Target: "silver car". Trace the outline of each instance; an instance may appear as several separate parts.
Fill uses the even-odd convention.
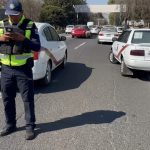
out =
[[[116,27],[111,26],[109,27],[105,27],[101,28],[101,30],[98,35],[98,42],[97,40],[98,44],[99,44],[103,42],[112,42],[110,43],[114,42],[112,40],[113,37],[118,37],[119,35],[117,31]]]

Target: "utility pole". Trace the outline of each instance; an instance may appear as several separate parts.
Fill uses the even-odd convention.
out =
[[[74,10],[75,10],[76,14],[77,26],[78,24],[79,16],[78,12],[75,7],[75,5],[73,5]]]
[[[123,1],[121,0],[120,3],[120,23],[118,24],[122,25],[122,23],[123,19],[122,19],[124,7]]]

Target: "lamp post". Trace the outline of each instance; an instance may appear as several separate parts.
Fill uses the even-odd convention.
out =
[[[120,26],[122,24],[122,20],[123,10],[124,9],[123,6],[123,1],[121,0],[120,3]]]
[[[75,5],[73,5],[74,10],[75,8],[76,16],[77,23],[78,25],[79,16],[78,15],[78,11],[76,11],[77,9],[76,10]]]

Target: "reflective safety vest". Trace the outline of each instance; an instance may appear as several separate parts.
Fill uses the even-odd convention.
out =
[[[28,58],[32,58],[33,57],[33,53],[31,51],[30,53],[26,53],[14,55],[14,54],[9,55],[7,54],[0,54],[0,59],[2,64],[10,66],[21,66],[26,64]],[[29,39],[31,38],[31,31],[33,24],[33,23],[31,20],[27,25],[27,26],[25,30],[25,37]],[[4,34],[4,28],[0,28],[0,37],[1,36]],[[20,24],[22,24],[25,19],[25,15],[24,17],[23,15],[19,23]],[[2,24],[4,27],[4,22],[2,21],[0,21],[0,27],[1,27]],[[11,24],[11,22],[9,19],[9,23]]]

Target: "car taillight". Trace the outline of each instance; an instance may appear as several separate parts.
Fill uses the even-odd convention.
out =
[[[130,53],[130,55],[137,56],[145,56],[145,51],[143,50],[131,50]]]
[[[99,33],[100,36],[104,36],[104,34],[103,33]]]
[[[38,60],[39,58],[39,52],[33,52],[34,60]]]

